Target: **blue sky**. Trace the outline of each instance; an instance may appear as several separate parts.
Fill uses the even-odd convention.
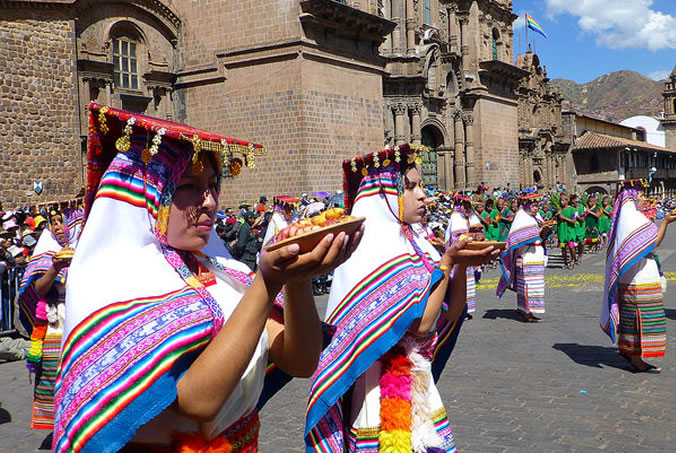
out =
[[[665,79],[676,64],[676,0],[513,0],[513,12],[520,16],[514,24],[514,49],[516,54],[525,52],[524,12],[537,21],[548,35],[547,39],[532,31],[528,31],[529,43],[535,38],[535,49],[550,78],[562,78],[586,83],[604,74],[624,69],[633,70],[655,80]],[[519,38],[521,48],[519,53]]]

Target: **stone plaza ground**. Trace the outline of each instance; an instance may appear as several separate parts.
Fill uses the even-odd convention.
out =
[[[515,309],[515,296],[508,292],[501,301],[494,297],[499,270],[487,270],[478,287],[478,307],[473,319],[464,325],[454,352],[438,384],[446,406],[460,452],[671,452],[676,451],[676,357],[676,305],[673,301],[676,288],[676,238],[672,230],[658,250],[670,284],[665,297],[668,335],[667,356],[652,362],[664,368],[661,375],[633,374],[598,325],[603,288],[605,253],[585,256],[581,266],[572,271],[562,269],[558,250],[550,251],[551,258],[547,272],[547,312],[541,324],[526,324],[520,321]],[[29,430],[31,388],[23,361],[0,364],[0,453],[33,452],[47,433]],[[303,422],[309,380],[294,380],[262,409],[261,452],[303,452]],[[326,296],[317,300],[322,315],[326,302]]]

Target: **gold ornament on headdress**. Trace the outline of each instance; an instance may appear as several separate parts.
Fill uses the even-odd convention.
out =
[[[247,152],[246,153],[246,164],[248,168],[255,168],[255,162],[254,158],[255,154],[255,146],[251,143],[249,143]]]
[[[104,106],[99,110],[99,114],[98,118],[99,122],[99,127],[100,131],[104,134],[108,134],[109,128],[106,123],[106,115],[105,115],[108,110],[108,107]]]
[[[194,135],[191,141],[193,145],[193,150],[194,150],[192,158],[192,170],[193,174],[199,174],[203,171],[204,167],[199,157],[199,155],[202,149],[201,141],[198,135]]]
[[[165,128],[160,128],[156,133],[152,140],[152,144],[150,148],[144,149],[142,155],[142,159],[146,165],[149,164],[152,159],[159,151],[159,146],[161,143],[163,135],[167,132]]]
[[[229,171],[232,176],[238,176],[241,172],[244,163],[243,162],[240,158],[234,158],[230,160],[229,165]]]
[[[131,144],[130,139],[133,130],[132,126],[136,123],[136,118],[130,117],[127,122],[124,128],[124,135],[116,140],[115,146],[118,151],[123,152],[127,152],[129,149]]]

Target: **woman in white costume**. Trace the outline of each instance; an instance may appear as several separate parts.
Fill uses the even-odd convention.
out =
[[[455,452],[455,444],[444,407],[434,382],[448,358],[465,311],[465,271],[467,266],[481,264],[497,254],[490,247],[480,251],[463,250],[465,240],[458,241],[441,256],[412,226],[420,222],[425,211],[420,168],[415,164],[420,160],[419,151],[406,144],[343,162],[347,206],[353,216],[366,216],[364,241],[353,257],[335,271],[325,320],[336,329],[331,342],[323,352],[311,387],[306,418],[306,446],[308,452]],[[451,278],[454,271],[460,278]]]
[[[245,158],[248,162],[261,147],[165,121],[93,104],[90,108],[90,152],[86,222],[68,280],[65,340],[57,384],[57,407],[54,442],[54,451],[131,452],[257,452],[259,421],[256,409],[269,359],[292,376],[309,376],[315,368],[321,348],[321,329],[311,292],[310,277],[334,268],[349,256],[358,239],[351,244],[344,234],[326,237],[312,252],[300,255],[296,244],[263,255],[259,271],[253,277],[245,266],[230,258],[212,228],[216,213],[222,170],[238,175]],[[283,290],[284,302],[277,296]]]

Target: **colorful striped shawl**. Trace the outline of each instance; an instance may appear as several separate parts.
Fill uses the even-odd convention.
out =
[[[421,257],[414,255],[402,255],[388,261],[368,275],[347,295],[326,320],[336,327],[336,333],[330,344],[323,352],[311,386],[306,417],[305,439],[307,451],[320,451],[343,452],[342,411],[339,400],[359,376],[363,373],[401,338],[414,320],[422,316],[430,291],[442,277],[443,273],[437,269],[430,276]],[[454,329],[447,329],[446,333],[451,334]],[[450,344],[444,337],[443,344]]]
[[[516,280],[515,275],[517,255],[516,251],[521,247],[535,242],[540,240],[538,224],[535,218],[522,209],[518,209],[507,238],[506,249],[501,255],[499,259],[500,266],[502,273],[496,292],[497,297],[501,298],[507,288],[516,292]]]
[[[604,293],[601,316],[601,328],[615,343],[617,328],[619,324],[619,302],[618,287],[620,279],[632,266],[652,252],[655,246],[658,229],[655,224],[639,211],[636,205],[638,193],[635,189],[626,189],[621,192],[616,201],[608,244]]]
[[[115,452],[128,442],[140,426],[156,416],[176,399],[176,382],[189,365],[188,354],[198,350],[209,342],[214,328],[212,311],[193,288],[187,286],[181,290],[156,297],[127,301],[109,305],[93,313],[73,331],[65,342],[56,387],[56,419],[54,451],[58,453],[70,451]]]

